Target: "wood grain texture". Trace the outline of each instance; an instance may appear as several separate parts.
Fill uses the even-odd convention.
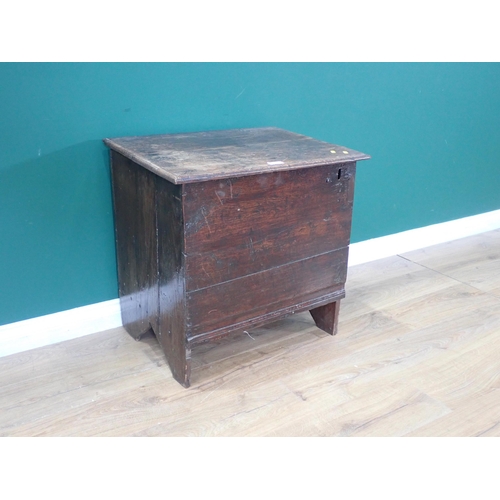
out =
[[[500,296],[500,288],[498,284],[497,276],[500,272],[500,230],[496,230],[487,233],[456,241],[454,246],[449,243],[442,245],[439,251],[429,252],[424,249],[403,254],[404,257],[426,266],[431,266],[445,275],[457,280],[475,287],[479,290]]]
[[[117,151],[158,175],[176,184],[228,178],[302,168],[334,163],[353,162],[370,158],[368,155],[340,146],[316,140],[306,136],[271,127],[213,131],[183,134],[174,134],[107,139],[103,142],[110,148]]]
[[[338,301],[345,297],[345,291],[342,286],[338,286],[336,290],[329,294],[301,302],[293,302],[291,305],[277,309],[273,308],[267,313],[252,317],[237,323],[231,323],[213,330],[205,331],[205,327],[201,329],[202,333],[198,333],[195,335],[189,334],[188,339],[189,343],[193,345],[208,341],[216,340],[230,333],[247,329],[252,329],[287,318],[289,316],[323,306],[334,301]]]
[[[159,293],[159,323],[158,336],[174,378],[185,387],[189,387],[191,349],[187,342],[186,325],[186,310],[184,258],[184,224],[181,193],[181,188],[161,178],[156,177],[156,193],[158,209],[157,214],[158,241]]]
[[[115,220],[116,245],[119,291],[123,324],[130,335],[137,339],[151,328],[158,332],[158,279],[157,256],[155,190],[156,177],[121,154],[111,151],[111,166]]]
[[[189,330],[193,337],[203,333],[213,331],[232,324],[238,324],[250,319],[305,302],[321,301],[323,297],[335,294],[342,299],[347,270],[348,247],[341,249],[305,259],[257,273],[245,276],[187,294],[188,320]]]
[[[315,168],[258,175],[221,181],[212,181],[185,185],[183,193],[186,224],[185,239],[187,290],[192,291],[327,252],[334,249],[345,247],[349,244],[351,227],[355,163],[337,165],[328,165]]]
[[[121,280],[127,285],[119,290],[126,328],[137,340],[150,327],[157,334],[175,378],[185,386],[189,386],[191,344],[222,336],[238,329],[251,328],[310,308],[320,327],[332,333],[337,329],[338,305],[326,307],[328,303],[337,303],[344,295],[352,215],[356,160],[369,158],[363,154],[276,128],[264,128],[125,138],[104,141],[113,150],[116,230]]]
[[[335,301],[316,308],[311,309],[310,313],[315,322],[316,326],[327,333],[334,335],[337,333],[338,318],[339,314],[340,306],[340,301]]]
[[[169,375],[163,351],[153,335],[149,334],[138,344],[121,328],[30,351],[0,358],[0,436],[500,436],[499,390],[500,384],[500,297],[444,275],[439,271],[396,256],[350,268],[339,318],[340,335],[333,338],[316,327],[308,312],[293,315],[279,321],[193,347],[191,389],[185,390]],[[484,235],[484,255],[479,238],[425,249],[429,258],[450,254],[447,265],[453,260],[469,267],[468,253],[474,251],[479,263],[490,254],[491,232]]]

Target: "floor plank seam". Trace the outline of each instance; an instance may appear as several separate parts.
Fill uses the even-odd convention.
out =
[[[495,298],[500,300],[499,296],[487,291],[480,289],[469,283],[460,280],[452,276],[450,276],[442,272],[427,266],[421,263],[412,260],[402,255],[397,255],[407,261],[420,266],[426,269],[434,272],[448,278],[453,280],[463,285],[470,287],[479,292]]]
[[[480,437],[492,430],[498,426],[499,426],[500,422],[495,422],[493,425],[488,428],[484,430],[479,433],[475,434],[475,437]]]
[[[423,253],[406,252],[352,269],[352,293],[341,308],[339,336],[333,338],[317,329],[307,311],[247,332],[234,332],[233,338],[194,347],[193,385],[187,390],[174,381],[155,337],[151,335],[138,344],[131,339],[122,327],[77,339],[16,354],[0,360],[0,436],[384,436],[499,436],[500,352],[500,258],[500,228],[494,234],[430,248]]]

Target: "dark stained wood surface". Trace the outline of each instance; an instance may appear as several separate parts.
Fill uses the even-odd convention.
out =
[[[182,184],[200,181],[228,178],[330,164],[368,159],[369,156],[346,147],[316,140],[306,136],[275,128],[269,127],[176,134],[159,135],[105,139],[107,146],[119,152],[160,176],[176,184]]]
[[[257,273],[241,277],[218,285],[192,292],[187,294],[188,320],[188,328],[190,335],[194,336],[264,315],[273,310],[279,310],[300,302],[311,301],[341,290],[346,279],[348,248],[343,248]]]
[[[336,333],[340,300],[344,297],[353,202],[356,161],[370,158],[362,153],[275,128],[261,128],[141,137],[129,137],[104,141],[112,150],[112,164],[120,295],[124,326],[137,339],[151,327],[161,344],[174,378],[187,388],[190,382],[191,345],[226,335],[232,331],[258,326],[296,312],[310,310],[318,327],[332,334]]]
[[[184,220],[182,211],[181,186],[177,186],[161,178],[157,178],[157,214],[159,285],[159,300],[160,304],[158,337],[166,356],[174,378],[185,387],[189,387],[191,349],[187,342],[185,305],[183,239],[183,224]]]
[[[214,340],[217,340],[233,332],[241,331],[249,333],[245,331],[286,318],[293,314],[311,310],[345,298],[345,291],[343,286],[339,285],[336,290],[329,294],[304,301],[301,301],[280,309],[274,309],[267,313],[253,318],[250,318],[239,323],[232,323],[217,329],[205,332],[192,336],[188,336],[188,341],[190,346]]]
[[[157,331],[158,311],[158,278],[157,259],[155,189],[156,176],[119,153],[111,151],[111,165],[115,222],[116,247],[119,289],[123,325],[130,334],[137,339],[151,328]]]
[[[347,246],[349,242],[352,212],[353,191],[349,187],[354,183],[355,163],[335,165],[329,165],[306,169],[190,184],[185,186],[183,194],[186,222],[185,239],[187,290],[192,291],[243,276]]]
[[[310,313],[314,320],[317,327],[326,332],[334,336],[337,332],[337,328],[340,305],[340,301],[336,301],[327,304],[310,310]]]

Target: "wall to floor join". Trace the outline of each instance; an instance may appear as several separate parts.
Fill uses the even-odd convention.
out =
[[[117,298],[117,284],[108,153],[101,140],[110,137],[247,127],[276,126],[368,153],[373,159],[358,164],[352,242],[360,241],[498,209],[500,205],[499,149],[500,137],[500,64],[456,64],[242,63],[20,64],[0,64],[0,325]]]

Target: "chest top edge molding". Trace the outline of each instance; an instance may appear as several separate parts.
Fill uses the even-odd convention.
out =
[[[104,139],[104,143],[111,149],[134,161],[145,168],[175,184],[198,182],[312,167],[327,164],[341,164],[361,160],[370,159],[370,156],[343,146],[317,140],[310,137],[274,127],[264,127],[171,134],[164,134]]]

